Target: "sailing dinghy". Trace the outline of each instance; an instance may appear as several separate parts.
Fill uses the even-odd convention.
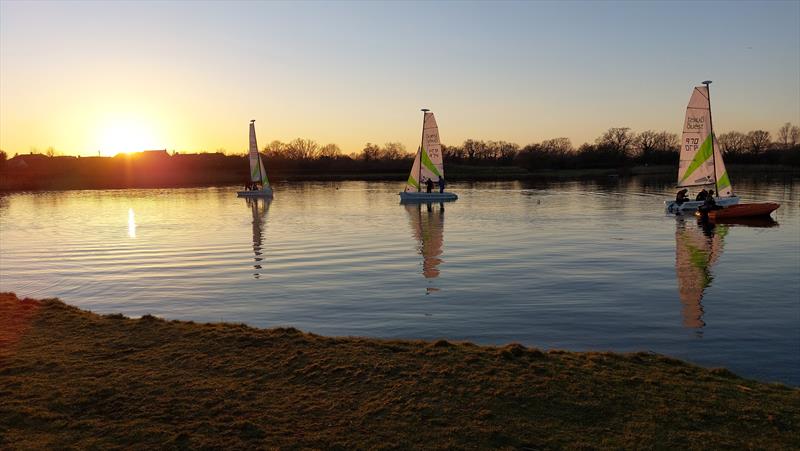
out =
[[[456,194],[439,190],[439,181],[444,179],[443,158],[438,129],[434,114],[427,109],[422,109],[424,114],[421,146],[416,154],[404,191],[399,193],[401,202],[437,202],[452,201],[458,198]],[[429,179],[433,182],[433,189],[429,193],[423,188]]]
[[[250,176],[249,180],[255,189],[237,192],[237,196],[251,198],[255,197],[266,198],[273,198],[273,191],[270,186],[261,156],[258,151],[254,124],[255,120],[251,120],[249,128],[249,158]]]
[[[730,206],[720,209],[703,212],[701,208],[694,214],[701,218],[706,218],[713,221],[736,218],[757,217],[770,217],[771,213],[780,207],[780,204],[773,202],[763,202],[759,203],[747,203]]]
[[[713,133],[709,85],[712,81],[704,81],[703,86],[695,87],[686,110],[685,120],[682,137],[677,187],[681,188],[713,186],[716,195],[715,199],[717,206],[724,207],[739,203],[739,198],[733,194],[731,183],[722,158],[722,154],[717,141]],[[679,205],[675,200],[667,200],[665,204],[666,210],[671,213],[689,212],[697,210],[705,201],[688,200]]]

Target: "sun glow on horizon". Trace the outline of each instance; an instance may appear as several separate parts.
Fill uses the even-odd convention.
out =
[[[102,155],[107,156],[113,156],[120,153],[131,153],[146,150],[165,148],[163,144],[153,132],[151,127],[140,121],[129,119],[121,119],[108,122],[99,128],[97,143],[97,148]]]

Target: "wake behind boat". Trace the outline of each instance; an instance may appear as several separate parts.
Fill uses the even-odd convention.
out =
[[[255,120],[251,120],[249,128],[249,164],[250,170],[249,189],[237,192],[237,197],[256,198],[273,198],[273,191],[269,183],[261,156],[258,151],[256,136],[254,125]]]
[[[685,121],[683,129],[677,187],[681,188],[714,186],[716,205],[723,207],[739,203],[739,198],[733,194],[731,183],[723,161],[722,155],[717,141],[713,133],[709,85],[712,81],[704,81],[702,87],[695,87],[686,110]],[[689,212],[694,211],[704,204],[703,200],[687,200],[679,203],[677,199],[665,201],[665,209],[671,213]]]
[[[452,201],[458,198],[456,194],[444,191],[444,180],[443,158],[438,129],[434,114],[427,109],[422,109],[424,114],[421,146],[416,154],[404,191],[399,193],[401,202],[439,202]],[[423,191],[423,184],[426,189]]]

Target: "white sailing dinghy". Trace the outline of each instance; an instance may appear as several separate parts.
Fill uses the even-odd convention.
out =
[[[704,81],[702,87],[695,87],[686,110],[681,145],[677,187],[682,188],[712,186],[715,192],[716,205],[724,207],[739,203],[739,198],[733,194],[731,183],[723,161],[722,155],[717,141],[713,133],[709,85],[712,81]],[[686,201],[679,205],[675,200],[667,200],[664,204],[668,212],[675,213],[697,210],[704,202],[692,200]]]
[[[273,198],[273,191],[270,186],[261,156],[258,151],[254,124],[255,120],[251,120],[249,128],[249,153],[250,181],[256,189],[236,192],[238,197],[263,197]]]
[[[399,193],[402,202],[437,202],[452,201],[457,199],[457,195],[449,192],[439,192],[439,179],[444,180],[443,158],[438,129],[434,114],[427,109],[422,109],[424,114],[421,146],[416,154],[404,191]],[[433,189],[429,192],[423,188],[429,179],[433,182]]]

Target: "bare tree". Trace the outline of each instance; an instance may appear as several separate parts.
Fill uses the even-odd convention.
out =
[[[574,149],[569,138],[563,137],[542,141],[541,146],[545,150],[558,156],[562,156],[566,154],[574,151]]]
[[[629,127],[618,127],[614,128],[610,128],[596,141],[599,146],[612,148],[629,156],[632,151],[636,139],[636,135],[631,131]]]
[[[800,139],[800,127],[796,126],[792,126],[791,122],[787,122],[779,129],[778,136],[778,143],[781,144],[784,149],[788,149],[793,147],[797,144]]]
[[[450,146],[442,145],[442,149],[444,157],[448,160],[452,160],[459,161],[463,160],[467,158],[466,153],[463,146]]]
[[[384,146],[381,157],[385,159],[390,159],[394,160],[401,159],[407,156],[406,148],[402,143],[396,142],[387,142]]]
[[[662,151],[679,151],[680,141],[678,135],[675,133],[671,133],[666,131],[662,131],[657,134],[655,149]]]
[[[647,154],[656,150],[658,145],[659,139],[659,133],[652,130],[647,130],[640,133],[639,134],[635,142],[635,147],[638,148],[638,154],[640,155]]]
[[[474,161],[478,156],[480,152],[481,143],[471,139],[469,139],[464,142],[463,146],[463,150],[466,156],[469,161]]]
[[[286,144],[278,140],[274,140],[264,147],[263,150],[268,157],[285,158],[286,156],[285,154]]]
[[[319,146],[314,140],[299,138],[296,139],[287,144],[285,150],[286,155],[289,159],[298,160],[314,158],[319,147]]]
[[[341,150],[338,145],[332,143],[322,146],[319,150],[317,155],[321,158],[336,158],[342,154]]]
[[[747,133],[747,146],[752,154],[759,155],[769,148],[771,140],[770,133],[766,131],[762,130],[757,130]]]
[[[53,146],[49,146],[45,151],[45,155],[52,158],[53,157],[57,154],[57,153],[54,147]]]
[[[365,161],[369,161],[378,159],[380,155],[381,151],[379,146],[371,143],[367,143],[363,149],[361,154],[361,158]]]
[[[734,131],[722,134],[717,138],[721,146],[721,151],[726,154],[733,155],[740,155],[744,153],[748,146],[747,136],[742,133]]]
[[[787,148],[789,147],[790,132],[792,126],[790,122],[786,122],[779,130],[777,139],[778,143],[782,145],[782,147]]]
[[[487,151],[487,157],[497,161],[508,162],[512,161],[519,149],[519,145],[503,141],[491,141],[486,145]]]

